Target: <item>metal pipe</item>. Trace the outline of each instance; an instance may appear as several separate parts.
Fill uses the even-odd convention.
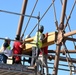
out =
[[[64,64],[59,64],[59,66],[63,66],[68,67],[68,65]],[[46,62],[49,64],[53,65],[55,63]],[[72,65],[72,67],[73,67],[73,66]]]
[[[56,54],[54,58],[55,58],[54,64],[53,73],[55,75],[57,75],[58,67],[59,60],[60,50],[61,46],[57,45],[56,48],[57,46],[56,50]]]
[[[67,61],[66,57],[59,57],[59,60],[62,61],[67,62]],[[70,58],[68,59],[70,63],[72,61],[74,63],[76,63],[76,59],[74,58]],[[49,58],[54,60],[55,58],[55,56],[54,55],[50,55]],[[55,66],[55,68],[56,68],[56,67]]]
[[[68,69],[58,68],[58,70],[67,71],[71,71]],[[53,67],[49,67],[47,68],[53,69]],[[72,72],[75,72],[73,69]],[[53,75],[52,73],[51,75]]]
[[[60,24],[59,26],[62,31],[64,27],[64,22],[65,14],[66,10],[67,0],[64,0],[62,7],[62,11],[61,15]]]
[[[23,23],[24,19],[24,16],[21,15],[19,20],[18,27],[16,35],[20,37],[22,28]],[[21,9],[21,14],[25,14],[26,7],[27,5],[27,1],[29,0],[23,0],[22,11]]]
[[[76,53],[76,50],[66,50],[66,53]],[[48,53],[56,53],[56,50],[48,50]],[[59,50],[61,51],[59,52],[64,54],[65,52],[65,50]]]
[[[29,15],[22,14],[14,12],[4,10],[0,10],[0,12],[2,12],[15,15],[23,16],[35,18],[39,18],[38,17]]]
[[[53,71],[53,75],[57,75],[58,70],[59,58],[60,54],[61,44],[63,38],[63,34],[62,31],[64,27],[64,21],[66,8],[67,0],[64,0],[62,10],[61,18],[59,28],[57,40],[56,53],[55,58]]]
[[[76,34],[76,30],[69,32],[64,34],[64,37],[66,37]]]
[[[66,37],[65,40],[73,41],[76,42],[76,38],[74,38]]]

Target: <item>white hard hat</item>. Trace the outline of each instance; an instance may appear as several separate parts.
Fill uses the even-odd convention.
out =
[[[9,37],[5,37],[5,40],[10,40]]]

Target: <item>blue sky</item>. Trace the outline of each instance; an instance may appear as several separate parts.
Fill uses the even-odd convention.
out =
[[[2,12],[0,12],[0,37],[5,38],[3,37],[7,37],[6,36],[12,39],[14,39],[16,35],[18,24],[20,16],[18,15],[10,14]],[[45,29],[44,32],[44,33],[48,32],[52,32],[57,31],[56,29],[54,17],[53,5],[48,11],[41,21],[40,20],[40,25],[43,25]],[[21,12],[22,4],[23,0],[0,0],[0,10],[4,10],[12,12],[20,13]],[[33,14],[33,16],[36,16],[37,17],[40,11],[40,18],[42,17],[45,12],[52,2],[52,0],[38,0],[38,2]],[[56,16],[57,16],[58,24],[60,24],[60,20],[62,7],[60,1],[61,0],[55,0]],[[31,18],[31,19],[25,33],[23,38],[25,38],[26,35],[30,33],[33,28],[38,22],[38,20],[33,18]],[[76,16],[76,5],[71,16],[70,21],[69,19],[69,24],[71,28],[71,30],[76,30],[76,26],[75,28],[76,22],[75,20]],[[36,1],[37,0],[28,0],[28,2],[26,10],[26,15],[30,15],[34,6],[34,5]],[[71,10],[75,0],[68,0],[67,2],[67,6],[66,15],[69,16]],[[74,47],[74,46],[72,42],[68,41],[66,43],[68,49],[72,49],[73,51]],[[22,30],[22,34],[27,23],[29,18],[25,16],[23,25]],[[69,75],[69,72],[61,71],[60,72],[59,70],[58,75],[61,75],[63,72],[65,75]],[[50,49],[56,50],[54,49],[56,49],[56,45],[54,45],[56,44],[52,45],[48,48]],[[37,29],[38,28],[36,28],[31,35],[32,36],[34,36]],[[68,26],[65,31],[68,32],[69,32]],[[2,44],[3,40],[0,40],[0,45]],[[73,57],[76,55],[74,54],[70,55]],[[75,37],[76,37],[76,35],[72,36]],[[66,19],[65,22],[66,24]],[[62,61],[61,63],[63,63]],[[50,71],[52,71],[51,69]]]

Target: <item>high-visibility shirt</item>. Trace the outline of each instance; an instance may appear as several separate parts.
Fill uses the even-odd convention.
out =
[[[13,45],[13,54],[21,54],[22,52],[22,48],[20,46],[22,45],[21,42],[17,41],[15,41]]]
[[[3,43],[0,49],[0,53],[2,53],[4,50]],[[11,50],[10,44],[7,48],[9,50]]]
[[[36,35],[35,35],[33,43],[36,43],[32,45],[37,47],[37,43],[38,45],[38,47],[41,48],[42,46],[42,42],[41,42],[43,34],[40,32],[36,32]]]
[[[11,50],[10,44],[7,48],[9,50]]]
[[[22,54],[22,48],[20,46],[23,44],[21,42],[17,41],[15,41],[13,45],[13,54]],[[22,60],[21,59],[21,57],[19,56],[14,56],[14,58],[18,61]]]

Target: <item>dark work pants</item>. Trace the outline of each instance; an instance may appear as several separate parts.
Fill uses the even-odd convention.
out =
[[[39,48],[35,47],[32,47],[32,55],[31,66],[35,65],[36,59],[38,59],[39,54],[40,52]]]
[[[7,61],[8,57],[6,55],[2,54],[3,58],[3,63],[7,63]]]
[[[29,62],[31,66],[31,60],[33,59],[29,57],[28,62],[28,64]],[[32,56],[32,50],[29,55]]]
[[[17,61],[15,59],[17,58],[13,57],[13,63],[11,64],[21,64],[21,60]]]

